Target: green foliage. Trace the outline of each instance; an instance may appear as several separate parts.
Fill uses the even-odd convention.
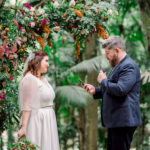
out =
[[[92,98],[93,99],[91,95],[85,92],[84,89],[78,86],[74,86],[70,85],[71,86],[64,86],[56,87],[55,91],[56,95],[56,99],[58,100],[60,105],[68,106],[77,107],[83,107],[87,106],[89,102],[92,102]]]

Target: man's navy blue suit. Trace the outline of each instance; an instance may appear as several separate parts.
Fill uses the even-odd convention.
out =
[[[99,88],[95,88],[96,90],[96,94],[94,95],[94,99],[102,99],[102,119],[103,125],[107,127],[107,128],[124,127],[132,127],[141,126],[142,122],[141,123],[140,106],[140,102],[139,98],[140,92],[140,85],[141,81],[140,72],[138,67],[136,63],[132,60],[128,54],[127,54],[123,60],[115,67],[113,71],[109,74],[108,79],[103,79],[101,83],[101,87]]]
[[[121,127],[121,130],[117,131],[117,132],[115,131],[115,134],[117,134],[123,130],[122,127],[133,127],[132,134],[130,134],[131,132],[127,135],[127,140],[129,137],[128,148],[125,149],[129,149],[130,145],[130,143],[132,140],[132,136],[135,130],[134,128],[138,126],[141,126],[142,122],[141,123],[140,106],[140,102],[139,98],[140,92],[140,85],[141,81],[140,72],[138,67],[136,63],[131,59],[129,55],[126,55],[122,61],[112,70],[107,79],[102,80],[100,88],[95,88],[96,92],[95,96],[94,94],[94,99],[102,99],[102,107],[101,112],[102,116],[102,124],[109,129],[116,129]],[[117,148],[121,150],[125,148]],[[123,142],[122,145],[124,144]],[[116,147],[115,150],[117,149]]]

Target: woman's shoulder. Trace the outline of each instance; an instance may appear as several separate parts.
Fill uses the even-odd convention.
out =
[[[37,81],[36,77],[32,74],[30,73],[28,73],[23,77],[22,82],[22,83],[27,82],[32,83],[30,84],[35,83],[37,82]]]

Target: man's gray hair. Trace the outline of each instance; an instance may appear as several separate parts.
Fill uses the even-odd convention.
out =
[[[111,36],[113,37],[109,37],[107,40],[106,39],[102,45],[103,48],[107,48],[106,47],[109,49],[113,49],[118,48],[122,50],[122,51],[126,51],[126,49],[125,45],[123,41],[120,37],[121,36]]]

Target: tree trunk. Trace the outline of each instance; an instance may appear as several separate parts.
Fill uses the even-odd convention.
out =
[[[147,48],[149,56],[149,61],[150,59],[150,1],[148,0],[137,0],[139,7],[141,19],[143,24],[142,29],[143,27],[143,31],[147,42]]]
[[[85,128],[85,150],[97,150],[97,145],[98,129],[98,116],[97,112],[98,102],[97,100],[93,100],[93,102],[86,108],[85,109],[85,119],[86,123]],[[92,35],[92,37],[89,37],[90,41],[90,43],[86,42],[85,47],[85,54],[86,60],[90,59],[96,56],[96,51],[97,39],[97,35],[95,34],[96,35]],[[92,72],[94,73],[87,74],[87,83],[92,85],[97,86],[97,74],[96,72]]]

